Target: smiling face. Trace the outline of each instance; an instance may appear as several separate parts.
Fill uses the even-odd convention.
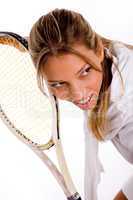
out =
[[[93,50],[88,50],[88,48],[83,45],[75,45],[73,48],[83,55],[87,58],[88,58],[90,62],[88,62],[84,59],[77,55],[70,53],[57,55],[55,56],[50,56],[45,64],[44,69],[45,78],[47,79],[50,90],[57,98],[73,102],[75,105],[84,110],[88,110],[94,108],[97,102],[97,100],[100,90],[102,82],[102,68],[101,63],[103,59],[103,55],[102,50],[99,54],[95,54]],[[97,68],[98,70],[94,69]]]

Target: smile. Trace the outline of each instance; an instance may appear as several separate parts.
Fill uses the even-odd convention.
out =
[[[78,102],[78,104],[85,104],[92,98],[90,97],[86,98],[88,99],[83,99]]]
[[[81,109],[85,110],[89,110],[93,108],[94,108],[94,107],[96,104],[96,96],[93,94],[92,95],[87,98],[88,99],[83,99],[79,101],[73,103]],[[93,97],[95,96],[95,98]]]

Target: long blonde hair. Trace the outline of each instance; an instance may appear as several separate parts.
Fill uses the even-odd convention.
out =
[[[29,42],[29,50],[33,61],[37,69],[38,84],[41,89],[42,85],[43,77],[42,73],[44,65],[49,55],[56,55],[62,53],[73,53],[83,58],[84,59],[88,59],[82,55],[71,47],[76,43],[80,42],[85,45],[88,49],[92,49],[96,53],[99,49],[99,44],[101,41],[103,45],[111,51],[112,49],[112,41],[102,37],[95,32],[81,14],[70,10],[62,9],[56,9],[47,14],[39,18],[39,19],[33,26],[30,33]],[[104,130],[104,126],[107,120],[106,115],[109,106],[110,94],[110,86],[112,79],[111,67],[113,61],[111,56],[109,57],[105,52],[104,59],[102,66],[103,80],[97,103],[94,109],[91,110],[91,113],[88,119],[88,125],[92,130],[92,132],[97,139],[102,141],[105,135]]]

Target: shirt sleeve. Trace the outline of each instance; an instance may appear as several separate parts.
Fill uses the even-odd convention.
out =
[[[133,198],[133,177],[132,175],[122,187],[122,190],[125,195],[126,196],[128,200],[132,200]]]
[[[133,118],[130,118],[126,124],[126,125],[122,127],[117,136],[112,139],[112,141],[116,147],[126,160],[132,164],[133,164]],[[126,196],[128,200],[132,200],[133,198],[133,176],[131,176],[122,186],[122,190],[125,195]]]
[[[119,73],[117,73],[117,70],[113,75],[113,79],[111,85],[111,100],[107,115],[109,122],[105,128],[106,133],[105,140],[111,140],[117,149],[126,160],[133,164],[133,77],[132,79],[133,71],[133,51],[130,50],[126,48],[119,48],[117,45],[115,49],[118,61],[117,65],[121,73],[122,78],[124,86],[124,93],[121,97],[121,86],[119,77]],[[122,186],[122,190],[128,200],[132,200],[133,198],[133,176],[131,176]]]
[[[109,109],[108,114],[108,119],[109,121],[106,127],[106,134],[105,140],[111,140],[117,149],[127,161],[133,164],[133,99],[132,97],[127,95],[122,97],[121,100],[116,103],[112,103]]]
[[[119,103],[116,107],[116,105],[112,105],[114,108],[111,113],[110,116],[110,121],[109,123],[110,125],[107,130],[107,138],[105,139],[110,139],[113,143],[117,149],[126,160],[132,164],[133,164],[133,105],[131,104],[130,103],[130,99],[129,101],[124,100],[128,98],[124,97]],[[126,103],[128,103],[127,107],[126,104]]]
[[[106,139],[110,139],[113,143],[117,149],[126,160],[132,164],[133,164],[133,93],[131,92],[132,93],[127,93],[117,102],[111,104],[108,114],[109,114],[110,125],[106,128],[108,128],[107,137]],[[122,186],[122,190],[128,200],[132,200],[133,198],[133,176],[131,176]]]

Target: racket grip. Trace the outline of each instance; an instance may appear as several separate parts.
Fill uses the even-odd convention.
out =
[[[79,194],[77,193],[75,193],[75,194],[69,197],[66,198],[69,200],[82,200]]]
[[[69,197],[66,199],[71,200],[82,200],[81,197],[76,198],[72,197]]]

